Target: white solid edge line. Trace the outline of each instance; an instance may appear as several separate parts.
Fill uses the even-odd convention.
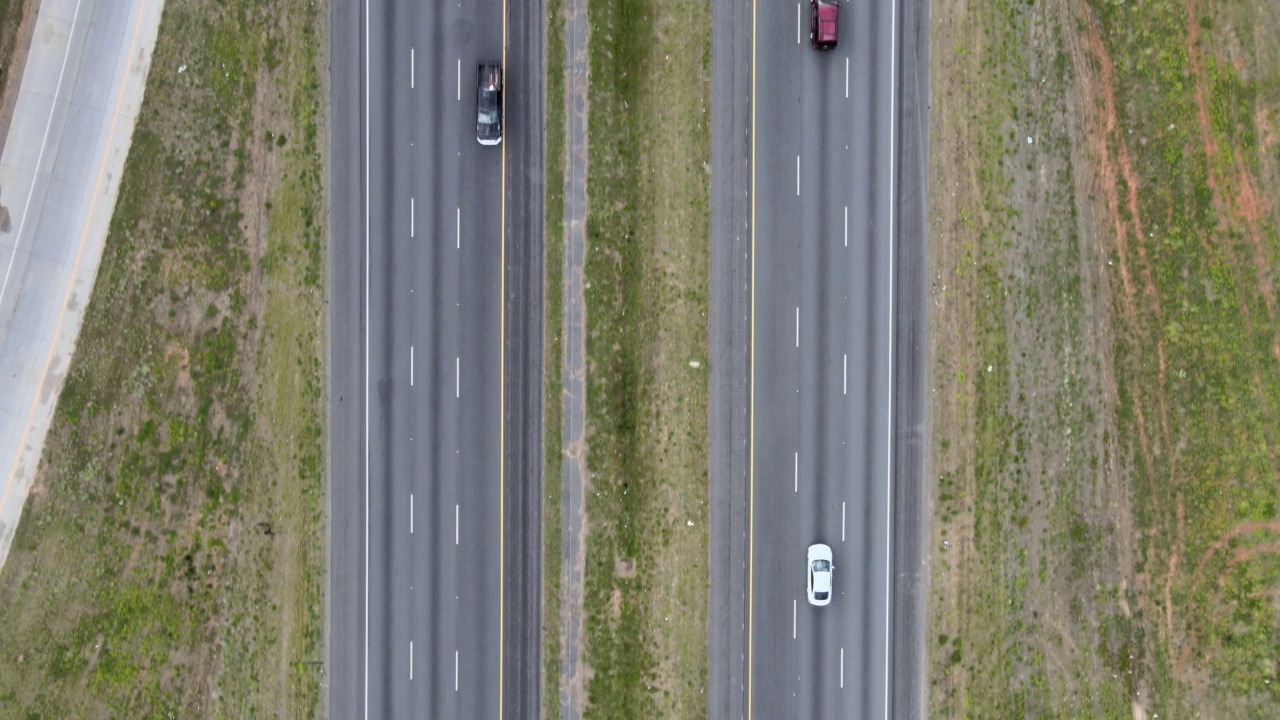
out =
[[[369,720],[369,281],[370,275],[369,226],[369,84],[370,80],[369,63],[369,0],[365,0],[365,720]]]
[[[892,518],[893,401],[894,321],[894,250],[895,243],[894,210],[896,135],[896,20],[897,0],[891,0],[891,69],[890,100],[889,209],[889,258],[890,262],[889,283],[889,319],[888,410],[888,431],[886,465],[886,559],[885,605],[884,698],[884,719],[889,720],[890,712],[889,679],[890,667],[891,596]]]
[[[39,178],[40,170],[58,101],[71,48],[74,42],[76,27],[81,6],[81,0],[77,0],[76,8],[71,22],[66,49],[54,93],[48,119],[32,177],[31,185],[26,199],[3,282],[0,286],[0,307],[3,303],[3,298],[7,290],[23,230],[29,213],[30,205]],[[51,171],[50,182],[54,179]]]

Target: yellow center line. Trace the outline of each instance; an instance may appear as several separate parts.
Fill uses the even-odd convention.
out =
[[[92,220],[105,170],[107,160],[112,149],[111,140],[114,135],[123,98],[124,87],[131,74],[126,71],[122,76],[119,92],[99,171],[94,186],[94,190],[77,250],[71,276],[68,282],[63,301],[60,306],[56,325],[47,353],[39,384],[28,413],[18,451],[14,459],[3,493],[0,497],[0,512],[5,507],[30,429],[32,418],[48,375],[66,312],[67,305],[76,281],[79,266]],[[131,59],[134,51],[143,13],[148,0],[142,0],[138,13],[128,53],[125,57]],[[36,173],[33,177],[33,184],[38,178],[40,169],[36,167]]]
[[[756,258],[756,68],[757,1],[752,0],[751,65],[751,90],[750,94],[751,116],[751,178],[750,201],[751,253],[751,279],[750,378],[749,385],[750,401],[749,440],[749,529],[748,584],[748,638],[746,680],[746,704],[747,720],[752,719],[752,707],[754,591],[754,468],[755,362],[756,280],[755,276]]]
[[[506,148],[509,143],[504,141],[501,146],[500,219],[501,268],[500,293],[500,381],[499,386],[500,406],[499,429],[499,527],[500,531],[499,554],[499,624],[498,719],[504,718],[504,666],[505,614],[504,610],[505,594],[505,373],[505,285],[506,275],[505,252],[505,184]],[[502,63],[503,93],[505,97],[507,40],[507,1],[502,1]],[[505,110],[507,104],[504,96],[501,121],[506,135]]]

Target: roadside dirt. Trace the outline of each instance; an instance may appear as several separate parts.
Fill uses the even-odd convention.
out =
[[[1276,112],[1280,94],[1273,85],[1252,82],[1280,65],[1280,12],[1265,7],[1094,3],[1084,0],[1041,0],[1030,4],[941,0],[933,5],[930,198],[932,499],[930,717],[1163,717],[1210,709],[1215,717],[1273,717],[1275,608],[1280,606],[1280,528],[1273,519],[1278,452],[1274,425],[1280,340],[1275,284],[1277,211],[1267,189],[1280,185]],[[1136,102],[1168,96],[1186,112],[1174,124],[1134,110]],[[1210,206],[1201,214],[1185,209],[1197,202]]]
[[[975,354],[976,305],[969,300],[977,291],[972,252],[977,239],[972,217],[981,209],[981,198],[969,118],[964,114],[967,98],[960,80],[979,70],[972,58],[981,52],[982,36],[971,23],[954,22],[968,13],[967,0],[939,0],[934,3],[931,139],[929,175],[930,343],[930,421],[934,431],[930,443],[930,470],[935,489],[930,502],[935,519],[930,537],[933,597],[930,607],[932,635],[939,638],[929,665],[931,696],[929,716],[955,716],[956,709],[968,706],[969,666],[948,660],[952,650],[941,638],[958,636],[967,609],[963,606],[966,572],[978,560],[973,545],[973,513],[975,450],[972,376],[964,374]]]
[[[1161,312],[1145,257],[1130,258],[1113,238],[1143,231],[1138,209],[1139,183],[1126,147],[1107,148],[1116,120],[1110,85],[1111,63],[1095,36],[1075,33],[1082,8],[1075,0],[1057,0],[1024,8],[971,8],[962,0],[935,4],[930,207],[933,319],[931,342],[934,500],[931,717],[995,716],[997,708],[1022,707],[1030,717],[1054,712],[1095,717],[1146,712],[1129,678],[1118,678],[1115,654],[1125,646],[1132,610],[1128,601],[1134,571],[1133,522],[1125,470],[1118,462],[1114,415],[1118,384],[1111,356],[1115,332],[1139,332],[1139,317]],[[1119,258],[1119,295],[1113,299],[1108,253]],[[994,160],[1007,184],[1005,190],[981,174]],[[1152,464],[1153,441],[1141,438],[1142,457]],[[1002,72],[990,66],[1003,56],[1011,65]],[[994,296],[995,318],[981,315]]]

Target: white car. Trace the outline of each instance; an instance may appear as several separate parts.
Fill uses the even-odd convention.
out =
[[[833,573],[832,552],[830,546],[823,544],[814,544],[809,546],[807,556],[807,593],[809,604],[816,606],[824,606],[830,603],[832,592],[832,577]]]

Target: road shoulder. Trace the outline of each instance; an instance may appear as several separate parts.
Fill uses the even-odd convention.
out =
[[[745,717],[745,696],[742,680],[745,676],[748,527],[747,491],[749,471],[751,300],[751,175],[750,161],[752,4],[728,0],[712,0],[712,21],[711,156],[712,162],[711,195],[710,441],[709,486],[710,521],[709,551],[710,585],[714,592],[708,595],[708,709],[711,720],[727,720]]]

